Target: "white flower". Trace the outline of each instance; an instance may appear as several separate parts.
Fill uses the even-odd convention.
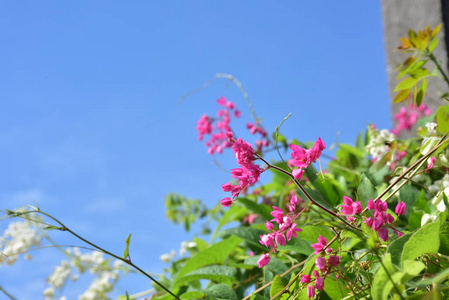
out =
[[[425,126],[427,127],[427,134],[428,136],[433,135],[435,135],[437,133],[436,128],[437,128],[437,124],[433,122],[426,122]]]
[[[53,271],[53,273],[49,276],[47,280],[50,285],[54,288],[59,288],[63,286],[71,274],[71,269],[70,262],[66,260],[65,260],[60,263],[60,265],[56,267]]]
[[[187,249],[191,248],[196,247],[196,243],[192,241],[182,241],[181,243],[179,252],[182,257],[185,253],[186,253]]]
[[[171,256],[168,254],[163,254],[160,256],[160,260],[166,263],[169,263],[171,260]]]
[[[395,137],[389,130],[385,129],[380,130],[369,127],[368,131],[369,133],[370,139],[366,149],[374,159],[378,160],[382,158],[390,149],[386,144],[394,141]]]
[[[55,292],[54,288],[50,287],[46,288],[43,292],[43,296],[45,297],[45,300],[52,300],[54,296]]]
[[[427,223],[431,223],[435,221],[437,217],[436,215],[431,215],[426,213],[422,216],[421,223],[421,227],[427,224]]]
[[[42,236],[34,226],[28,221],[18,221],[16,222],[11,222],[8,226],[4,233],[0,238],[0,249],[1,253],[0,258],[0,264],[3,262],[7,264],[7,265],[11,265],[17,261],[19,253],[24,252],[28,250],[33,247],[39,246],[41,242]],[[29,253],[25,258],[30,259]]]

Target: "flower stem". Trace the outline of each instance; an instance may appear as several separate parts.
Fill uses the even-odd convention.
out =
[[[17,300],[18,299],[13,296],[1,286],[0,287],[0,291],[4,293],[9,299],[13,300]]]
[[[141,269],[136,265],[129,260],[125,258],[121,257],[110,252],[85,239],[70,229],[66,226],[60,221],[54,217],[40,210],[36,210],[32,211],[28,211],[23,213],[18,214],[18,216],[22,214],[29,213],[39,213],[48,217],[58,223],[62,228],[61,230],[66,231],[70,233],[82,241],[88,244],[104,253],[117,259],[131,266],[137,270],[142,274],[147,277],[175,298],[175,299],[179,300],[181,299],[159,282],[146,272]]]
[[[445,72],[442,68],[438,61],[432,52],[427,52],[427,54],[430,59],[436,66],[446,82],[449,86],[449,78]]]
[[[286,175],[291,178],[296,185],[311,203],[317,206],[329,214],[338,219],[344,223],[348,226],[355,229],[359,231],[361,231],[360,229],[353,225],[348,222],[343,218],[336,213],[330,210],[314,200],[307,192],[304,187],[300,184],[298,180],[295,179],[293,175],[283,169],[269,163],[262,157],[256,154],[256,156],[264,162],[270,168],[272,168]]]

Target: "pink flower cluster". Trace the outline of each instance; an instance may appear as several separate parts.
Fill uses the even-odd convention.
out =
[[[291,144],[289,148],[293,151],[291,154],[292,158],[289,162],[290,164],[299,168],[292,171],[292,174],[296,180],[297,179],[302,180],[303,174],[305,170],[310,164],[315,162],[321,156],[321,152],[327,147],[320,137],[315,143],[311,149],[305,149],[297,145]]]
[[[394,129],[390,131],[395,135],[399,135],[403,131],[407,130],[407,131],[411,130],[413,125],[417,122],[418,118],[431,115],[433,110],[429,109],[424,103],[417,107],[412,105],[414,104],[410,104],[408,111],[405,107],[402,107],[398,113],[393,117],[397,122]]]
[[[255,135],[256,134],[260,134],[262,139],[258,139],[256,142],[256,147],[257,151],[261,152],[264,147],[268,147],[270,143],[269,139],[268,139],[266,130],[262,127],[260,125],[257,121],[256,124],[252,124],[250,121],[248,124],[247,122],[247,129],[249,129],[251,134]]]
[[[374,211],[374,214],[363,221],[367,226],[373,229],[378,232],[379,238],[383,241],[387,241],[389,237],[389,233],[388,228],[393,228],[394,233],[397,233],[399,237],[403,235],[403,233],[394,229],[391,225],[394,221],[394,217],[390,214],[386,213],[388,207],[386,202],[382,201],[379,198],[375,201],[369,199],[367,207],[370,211]],[[399,202],[395,209],[395,213],[399,216],[405,214],[406,210],[406,204],[403,202]]]
[[[352,222],[356,221],[354,215],[356,214],[360,214],[362,211],[362,207],[360,201],[355,202],[350,198],[346,196],[343,197],[344,204],[340,206],[342,206],[342,214],[346,215],[348,221]]]
[[[222,185],[222,190],[225,192],[231,192],[234,199],[244,190],[258,181],[263,170],[257,165],[253,163],[256,158],[255,151],[250,144],[240,138],[234,140],[232,132],[225,133],[229,141],[232,145],[232,148],[240,168],[232,169],[231,172],[232,177],[238,179],[238,184],[234,185],[227,183]],[[234,201],[229,196],[221,200],[222,206],[226,207],[231,205]]]
[[[277,252],[277,246],[285,246],[287,241],[291,240],[292,237],[297,238],[297,233],[302,231],[299,227],[298,229],[295,221],[299,214],[295,214],[296,207],[299,203],[299,201],[296,196],[297,195],[292,195],[290,202],[289,209],[291,211],[284,215],[284,211],[280,207],[273,206],[274,210],[270,213],[274,217],[272,220],[265,223],[266,228],[271,231],[269,234],[261,235],[259,242],[263,245],[267,247],[272,247],[269,253],[262,254],[258,262],[259,269],[261,268],[270,262],[270,253],[273,252]],[[275,226],[274,222],[278,224],[278,230],[274,230]]]
[[[222,153],[223,149],[231,147],[231,142],[230,144],[226,136],[226,132],[233,132],[230,126],[231,120],[231,113],[233,110],[234,117],[239,118],[241,114],[239,110],[235,106],[233,102],[227,100],[223,97],[222,97],[216,101],[222,108],[218,110],[217,118],[212,118],[205,114],[199,120],[196,128],[199,134],[199,140],[202,141],[205,135],[211,135],[210,139],[205,143],[208,148],[208,152],[211,156],[215,153]],[[215,126],[212,124],[216,122]]]
[[[312,299],[316,294],[316,290],[323,291],[324,287],[324,279],[330,272],[332,268],[338,266],[341,257],[336,255],[331,254],[333,250],[330,248],[326,248],[325,253],[330,254],[327,259],[323,256],[316,257],[315,264],[319,271],[315,270],[313,271],[313,275],[315,278],[315,284],[307,286],[307,296]],[[310,245],[315,249],[314,255],[319,254],[323,252],[328,242],[325,237],[320,235],[318,238],[318,243]],[[312,279],[310,275],[302,275],[301,282],[306,284],[311,283]]]

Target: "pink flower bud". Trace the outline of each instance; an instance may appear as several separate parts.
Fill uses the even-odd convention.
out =
[[[309,283],[311,280],[311,276],[309,275],[302,275],[301,278],[300,282],[301,281],[303,283]]]
[[[268,264],[270,260],[270,258],[269,254],[262,254],[258,261],[258,267],[261,268]]]
[[[324,285],[324,278],[322,277],[317,277],[316,279],[315,286],[318,290],[323,291]]]
[[[369,199],[367,206],[368,209],[370,210],[374,210],[375,208],[375,204],[373,200],[371,199]]]
[[[399,216],[401,215],[405,215],[406,209],[406,204],[403,202],[399,202],[396,207],[395,209],[395,213]]]
[[[227,183],[225,184],[224,184],[221,186],[223,191],[225,192],[229,192],[232,191],[233,187],[231,183]]]
[[[312,298],[315,297],[315,287],[311,285],[310,284],[307,288],[307,294],[308,298]]]
[[[324,272],[326,269],[326,259],[323,257],[317,257],[315,262],[316,266],[320,271],[324,273]]]
[[[270,221],[268,221],[265,223],[265,228],[266,226],[267,230],[271,231],[274,227],[274,223],[273,225]]]
[[[222,206],[225,207],[230,207],[228,206],[232,205],[233,202],[230,197],[225,197],[227,198],[224,198],[220,201]]]

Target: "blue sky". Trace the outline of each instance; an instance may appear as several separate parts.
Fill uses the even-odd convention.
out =
[[[2,41],[0,66],[0,170],[0,198],[2,209],[13,208],[37,201],[42,209],[56,216],[80,234],[117,253],[122,253],[124,241],[129,233],[133,233],[131,251],[134,262],[151,272],[160,272],[164,266],[158,256],[178,247],[181,241],[190,239],[194,233],[185,234],[182,228],[164,219],[164,194],[178,192],[192,198],[201,198],[210,208],[225,196],[219,187],[231,177],[216,167],[202,144],[197,141],[196,122],[203,113],[213,114],[217,111],[216,99],[224,95],[242,110],[242,120],[236,123],[236,132],[243,132],[250,115],[243,97],[234,85],[218,79],[206,89],[191,95],[180,105],[180,96],[210,80],[217,73],[231,73],[242,82],[267,130],[271,132],[288,113],[294,114],[283,126],[284,135],[306,141],[322,138],[328,145],[334,143],[338,131],[340,142],[351,143],[367,123],[375,122],[381,129],[391,127],[380,6],[379,1],[331,1],[284,1],[275,3],[267,1],[108,1],[40,1],[4,2],[0,11],[0,37]],[[59,261],[56,250],[35,251],[35,260],[10,267],[0,266],[0,284],[20,299],[38,298],[45,285],[45,278]],[[115,293],[134,293],[148,288],[148,280],[131,275]],[[57,231],[52,237],[60,243],[82,244]],[[228,153],[217,158],[224,165],[233,168],[232,154]],[[86,286],[78,286],[66,292],[72,297]],[[4,229],[8,223],[0,221],[0,229]]]

